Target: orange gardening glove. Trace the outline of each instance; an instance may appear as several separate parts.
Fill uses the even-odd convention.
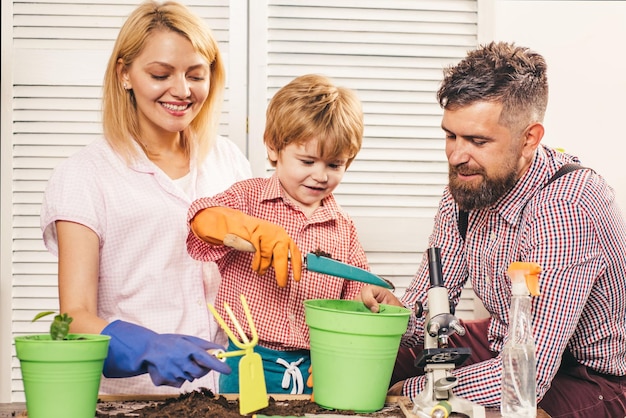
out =
[[[250,242],[254,246],[255,252],[251,265],[252,269],[260,275],[264,275],[270,266],[274,266],[278,287],[285,287],[289,276],[289,264],[290,258],[295,282],[300,280],[302,267],[302,259],[300,251],[294,242],[282,226],[245,214],[241,211],[225,207],[216,206],[204,209],[198,212],[190,222],[191,229],[198,238],[212,245],[222,245],[226,234],[232,234]]]
[[[308,370],[309,372],[310,373],[306,383],[308,388],[313,388],[313,378],[312,369],[312,365],[311,365]],[[311,396],[311,402],[315,402],[314,399],[314,395],[312,391]]]

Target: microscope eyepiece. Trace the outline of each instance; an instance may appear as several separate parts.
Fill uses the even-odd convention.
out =
[[[431,287],[444,287],[444,282],[442,272],[441,260],[440,255],[440,248],[436,247],[430,247],[427,251],[428,258],[429,264],[429,271],[430,281]]]

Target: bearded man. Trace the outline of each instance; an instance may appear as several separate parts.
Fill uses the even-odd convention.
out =
[[[598,173],[580,165],[578,158],[540,144],[544,134],[543,120],[548,100],[547,66],[543,57],[530,49],[503,42],[493,42],[468,53],[460,63],[447,69],[437,97],[443,110],[442,127],[446,137],[446,153],[449,164],[449,181],[440,203],[427,246],[440,248],[442,275],[452,306],[456,306],[464,286],[469,282],[491,316],[487,320],[465,322],[466,335],[450,335],[450,346],[471,348],[471,358],[451,372],[459,379],[454,395],[488,407],[497,407],[501,404],[502,349],[508,339],[511,281],[507,274],[508,265],[517,261],[537,263],[541,268],[539,279],[541,296],[532,299],[532,327],[536,345],[536,394],[539,407],[553,417],[624,417],[626,408],[626,225],[615,200],[614,191]],[[424,316],[414,314],[403,337],[389,394],[407,396],[414,400],[424,388],[425,379],[414,363],[424,339]],[[413,310],[417,303],[427,306],[427,292],[430,287],[428,258],[426,253],[412,282],[400,300],[387,290],[372,286],[363,288],[360,298],[372,311],[377,311],[379,303],[402,305]]]

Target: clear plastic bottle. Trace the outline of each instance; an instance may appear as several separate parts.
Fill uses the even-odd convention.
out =
[[[502,352],[503,369],[501,415],[505,418],[517,418],[536,417],[537,410],[536,395],[536,369],[535,344],[532,332],[531,299],[530,294],[538,295],[537,275],[541,270],[537,264],[531,263],[515,262],[509,266],[508,273],[512,283],[512,292],[509,323],[509,338]]]

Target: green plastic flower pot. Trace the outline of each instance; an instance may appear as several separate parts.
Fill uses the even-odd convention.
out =
[[[15,337],[16,353],[20,363],[25,395],[28,418],[91,418],[95,417],[99,387],[104,363],[108,350],[110,336],[86,334],[70,334],[67,340],[54,341],[47,333]]]
[[[349,300],[316,299],[304,301],[306,322],[310,331],[311,358],[313,369],[313,390],[315,402],[326,409],[351,410],[361,413],[373,412],[383,408],[392,374],[401,337],[406,330],[410,314],[409,309],[382,304],[380,313],[373,313],[361,302]]]

